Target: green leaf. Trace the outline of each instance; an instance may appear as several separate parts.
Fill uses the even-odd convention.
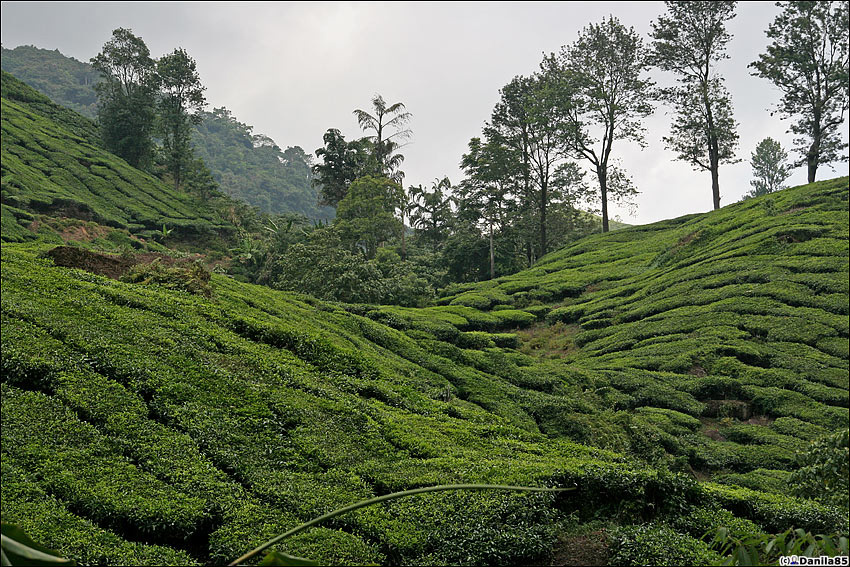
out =
[[[2,551],[2,564],[14,566],[43,565],[76,565],[74,561],[64,558],[55,551],[38,544],[28,537],[25,532],[15,525],[3,522],[2,527],[2,536],[0,536],[0,547]]]
[[[279,551],[272,551],[266,555],[259,565],[264,566],[285,566],[289,567],[310,566],[317,566],[321,564],[318,561],[290,555]]]

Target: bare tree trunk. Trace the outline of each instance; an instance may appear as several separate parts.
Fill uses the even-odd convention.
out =
[[[609,232],[608,206],[607,199],[607,167],[600,165],[597,169],[597,173],[599,181],[601,193],[602,221],[602,232],[605,233]]]
[[[720,209],[721,197],[719,187],[719,145],[716,136],[711,135],[709,139],[709,163],[712,182],[712,193],[714,210]]]
[[[818,159],[820,140],[818,135],[811,145],[807,153],[806,158],[808,174],[808,183],[813,183],[816,178],[816,174],[818,166]]]
[[[494,248],[494,244],[493,223],[491,218],[489,229],[489,248],[490,270],[490,279],[495,279],[495,265]]]
[[[548,184],[546,179],[542,179],[541,182],[540,217],[540,258],[546,254],[548,245],[546,227],[547,206],[548,196]]]
[[[712,190],[713,206],[714,210],[719,209],[721,199],[719,187],[719,145],[715,129],[711,104],[707,92],[707,86],[703,85],[703,101],[705,106],[708,131],[708,138],[709,168],[712,180]],[[706,68],[706,85],[707,83],[708,71]]]
[[[406,244],[405,231],[404,214],[402,211],[401,216],[401,259],[406,261]]]
[[[719,165],[717,162],[716,157],[712,156],[711,170],[712,186],[713,206],[715,211],[721,207],[720,203],[721,199],[719,188]]]

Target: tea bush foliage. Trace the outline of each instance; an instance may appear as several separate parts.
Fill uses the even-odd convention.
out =
[[[152,176],[137,170],[102,148],[96,126],[92,121],[54,103],[4,71],[2,77],[2,152],[3,242],[18,242],[34,238],[32,231],[23,229],[22,222],[30,226],[33,214],[49,214],[56,217],[66,216],[95,221],[103,226],[126,230],[145,239],[154,239],[165,224],[173,233],[173,239],[214,239],[216,235],[229,234],[233,229],[210,204],[186,193],[174,191]]]
[[[811,490],[792,497],[782,486],[798,466],[795,451],[828,434],[846,430],[848,417],[847,178],[772,193],[773,215],[754,199],[713,212],[590,237],[543,258],[534,269],[479,285],[455,286],[428,308],[335,303],[236,281],[220,274],[202,275],[208,294],[177,285],[181,277],[156,266],[129,278],[154,285],[112,280],[77,269],[59,268],[40,255],[49,244],[9,240],[2,248],[2,514],[40,542],[82,562],[181,564],[221,563],[312,517],[364,498],[434,484],[475,482],[580,488],[565,495],[438,494],[359,510],[290,540],[280,550],[331,564],[509,564],[547,561],[563,521],[614,522],[609,542],[612,563],[708,563],[719,556],[699,538],[718,523],[737,533],[778,533],[793,527],[817,533],[847,533],[847,513],[841,502],[813,501]],[[12,108],[9,121],[27,113]]]

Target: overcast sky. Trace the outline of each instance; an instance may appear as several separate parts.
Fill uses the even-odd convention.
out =
[[[499,90],[515,76],[535,73],[543,55],[573,42],[582,28],[612,14],[647,38],[653,20],[665,10],[662,2],[464,3],[214,3],[2,2],[2,44],[6,49],[31,44],[86,61],[98,53],[116,27],[130,28],[144,40],[155,58],[182,46],[196,61],[210,107],[227,106],[238,120],[254,126],[254,132],[268,135],[282,147],[300,145],[309,155],[322,145],[322,134],[329,128],[339,128],[348,139],[361,136],[352,109],[371,110],[372,95],[380,93],[388,103],[403,102],[413,115],[411,143],[403,149],[405,184],[427,184],[447,174],[454,183],[462,179],[458,164],[470,138],[479,135],[499,97]],[[772,2],[742,2],[728,28],[733,37],[728,47],[730,58],[719,67],[731,94],[740,135],[739,164],[720,166],[722,205],[734,202],[750,189],[750,154],[761,139],[771,136],[790,149],[789,124],[769,115],[781,94],[770,82],[751,76],[747,67],[767,46],[765,31],[778,11]],[[648,147],[644,150],[623,142],[615,142],[612,154],[619,157],[640,191],[636,215],[614,208],[624,222],[640,224],[711,209],[710,175],[674,160],[661,141],[672,118],[662,106],[646,122]],[[819,180],[848,174],[847,162],[818,170]],[[806,183],[805,168],[797,168],[789,181],[793,185]],[[657,74],[659,84],[670,84],[673,77]]]

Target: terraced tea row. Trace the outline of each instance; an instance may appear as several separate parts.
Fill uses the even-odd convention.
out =
[[[2,169],[3,241],[19,241],[33,238],[33,234],[19,225],[31,225],[35,214],[43,213],[94,221],[102,225],[126,230],[145,238],[151,238],[165,226],[188,238],[235,230],[204,202],[187,194],[170,190],[160,181],[129,166],[126,162],[99,147],[94,123],[54,104],[7,73],[2,74]]]
[[[540,560],[549,553],[559,524],[571,510],[581,517],[669,518],[695,506],[724,506],[771,529],[791,522],[817,530],[842,525],[841,512],[808,502],[715,486],[709,491],[685,477],[640,465],[616,454],[570,443],[563,419],[570,415],[601,419],[592,393],[572,400],[562,394],[595,377],[576,367],[566,374],[557,361],[538,362],[515,351],[483,344],[465,349],[409,329],[406,334],[336,306],[214,276],[212,298],[113,281],[78,270],[55,267],[26,250],[4,245],[2,262],[3,514],[40,540],[84,561],[103,556],[120,563],[179,563],[228,560],[298,522],[370,495],[437,483],[468,482],[579,485],[575,496],[434,495],[363,510],[293,540],[287,551],[333,563],[511,562]],[[669,430],[668,437],[695,433],[700,421],[674,411],[644,408],[613,429],[639,424]]]

